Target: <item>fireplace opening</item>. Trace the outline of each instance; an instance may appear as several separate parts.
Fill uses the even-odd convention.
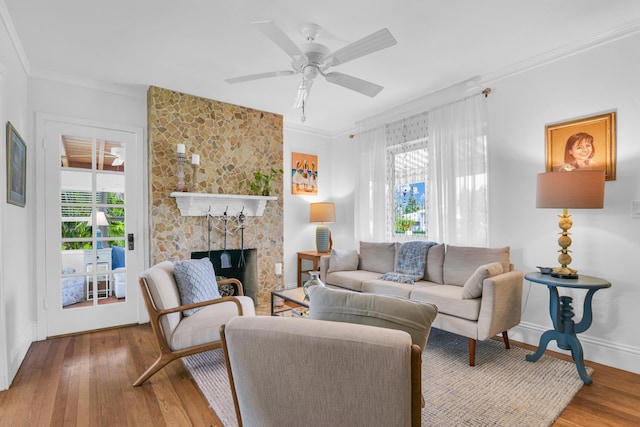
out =
[[[244,294],[252,298],[256,307],[258,304],[258,280],[257,257],[257,249],[227,249],[226,252],[230,257],[231,268],[222,268],[221,261],[221,256],[224,250],[199,251],[191,253],[191,259],[199,259],[208,257],[212,263],[218,280],[225,278],[234,278],[239,279],[243,286]]]

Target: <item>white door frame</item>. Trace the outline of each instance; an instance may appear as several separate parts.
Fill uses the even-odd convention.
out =
[[[9,369],[9,361],[8,349],[6,339],[6,333],[7,329],[5,311],[1,309],[0,316],[0,391],[8,389],[9,385],[8,375]],[[2,103],[5,98],[5,92],[4,65],[0,61],[0,101],[0,120],[4,123],[3,107]],[[4,273],[3,262],[4,258],[3,251],[3,245],[0,245],[0,307],[4,307]],[[0,242],[4,242],[3,232],[5,225],[5,213],[6,205],[3,200],[0,209]],[[0,179],[0,184],[1,188],[6,188],[6,179],[3,175]],[[7,160],[1,156],[0,160],[4,166]]]
[[[136,148],[141,165],[135,165],[143,170],[136,189],[141,196],[142,204],[138,210],[137,217],[133,219],[138,225],[138,233],[135,237],[136,251],[127,256],[135,256],[138,265],[145,266],[148,258],[148,190],[145,184],[148,168],[147,156],[144,132],[142,128],[83,119],[73,117],[37,112],[36,117],[36,200],[35,259],[43,262],[36,262],[37,314],[37,340],[43,340],[47,338],[47,322],[46,301],[47,297],[45,260],[46,254],[45,238],[46,224],[45,183],[46,178],[45,169],[45,159],[48,154],[45,149],[45,137],[46,125],[49,121],[75,125],[112,129],[136,134]],[[141,297],[140,295],[137,311],[138,323],[143,323],[149,320]],[[128,281],[126,285],[138,292],[137,283]]]

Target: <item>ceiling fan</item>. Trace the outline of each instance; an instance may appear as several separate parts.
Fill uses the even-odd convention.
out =
[[[114,166],[120,166],[124,164],[125,160],[125,156],[124,147],[120,147],[116,146],[117,147],[112,147],[110,151],[112,157],[114,158],[111,165]]]
[[[388,29],[384,28],[374,33],[333,52],[323,45],[315,42],[321,28],[316,24],[309,23],[300,26],[300,31],[307,42],[297,46],[273,21],[253,22],[253,25],[282,49],[292,58],[291,65],[292,69],[254,74],[226,79],[225,82],[232,84],[266,78],[302,74],[302,80],[291,105],[292,109],[302,108],[302,121],[305,121],[304,109],[314,80],[318,74],[322,76],[329,82],[355,91],[374,98],[384,87],[340,72],[325,72],[330,68],[397,44],[397,42]]]

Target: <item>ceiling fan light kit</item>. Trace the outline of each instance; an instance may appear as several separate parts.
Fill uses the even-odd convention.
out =
[[[226,82],[232,84],[266,78],[302,74],[302,79],[291,105],[292,109],[302,108],[302,114],[301,121],[305,121],[305,108],[313,81],[319,74],[323,76],[327,82],[352,90],[370,97],[375,97],[384,87],[353,76],[337,72],[324,73],[327,69],[375,52],[398,43],[388,29],[384,28],[374,33],[348,45],[332,53],[326,46],[315,42],[321,30],[319,25],[311,23],[304,24],[299,27],[300,32],[307,41],[299,46],[272,21],[253,22],[253,25],[276,44],[292,58],[291,66],[293,70],[285,70],[261,73],[225,79]]]

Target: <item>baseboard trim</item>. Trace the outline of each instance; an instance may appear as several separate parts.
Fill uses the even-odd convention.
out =
[[[640,374],[640,348],[618,343],[611,342],[588,336],[580,333],[578,337],[583,348],[584,356],[586,360],[638,374]],[[509,331],[509,337],[516,341],[519,341],[534,346],[538,346],[541,335],[548,329],[547,327],[527,322],[521,322],[520,324]],[[552,340],[546,349],[556,352],[571,355],[570,351],[561,349]]]
[[[19,340],[17,344],[14,348],[10,349],[8,365],[8,384],[10,386],[18,371],[27,353],[32,342],[36,341],[37,333],[37,323],[34,321],[30,321],[26,326],[22,332]]]

